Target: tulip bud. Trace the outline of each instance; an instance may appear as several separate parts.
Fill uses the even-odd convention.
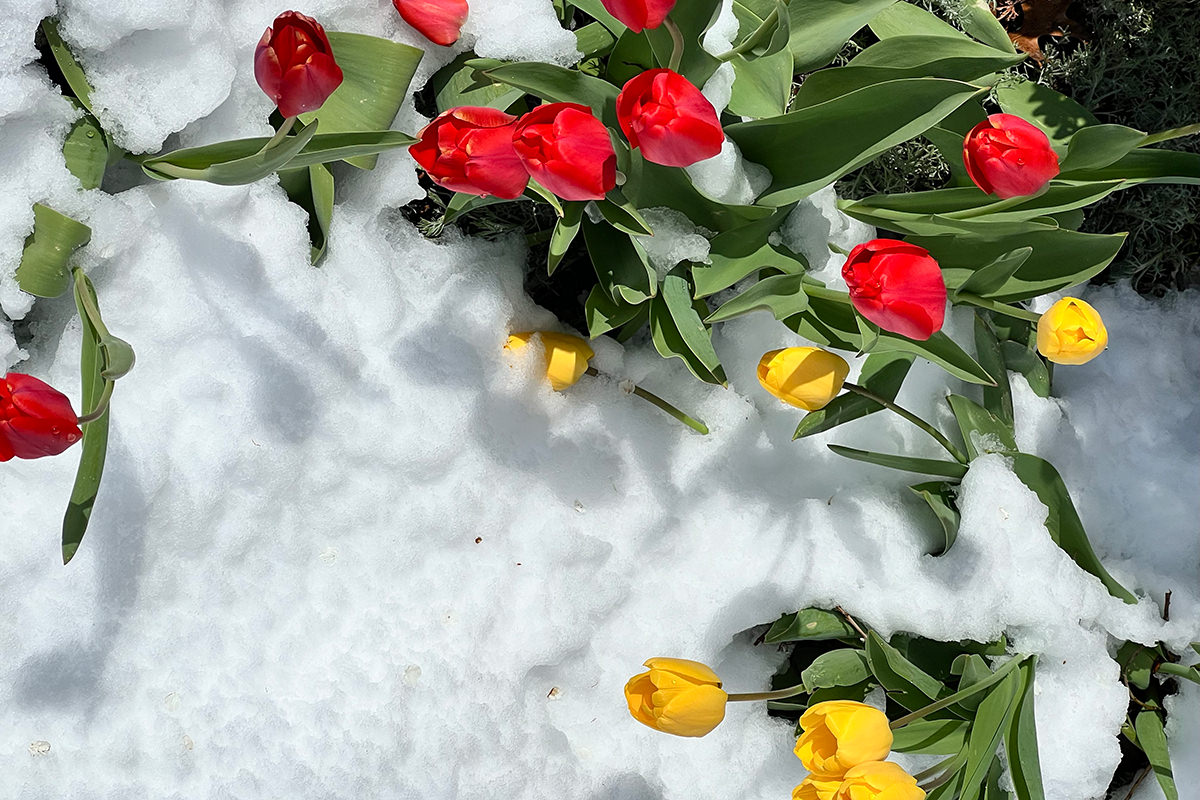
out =
[[[528,182],[528,175],[513,146],[513,139],[517,118],[498,110],[486,107],[458,107],[442,113],[420,132],[418,142],[410,146],[409,152],[435,183],[453,191],[485,197],[491,195],[504,199],[513,199],[520,196]]]
[[[842,783],[840,776],[834,777],[811,775],[793,790],[792,800],[834,800],[836,794]]]
[[[523,349],[535,335],[539,338],[544,350],[546,365],[546,375],[554,391],[561,391],[575,384],[585,372],[594,353],[586,341],[574,335],[543,331],[516,333],[509,336],[505,345],[505,350],[514,351]]]
[[[637,75],[625,84],[617,99],[616,107],[619,124],[633,148],[640,148],[644,157],[651,162],[672,167],[685,167],[720,154],[724,140],[724,134],[714,107],[698,88],[681,75],[669,69],[652,69]]]
[[[795,746],[795,754],[810,772],[823,776],[840,776],[856,765],[884,760],[891,750],[893,736],[887,716],[881,711],[863,703],[845,700],[820,702],[807,710],[801,717],[799,723],[803,731]]]
[[[515,151],[531,177],[550,192],[566,200],[583,200],[602,199],[616,184],[616,157],[607,129],[586,106],[572,103],[552,103],[543,105],[524,115],[517,124],[513,139]]]
[[[706,735],[723,720],[728,695],[721,689],[722,681],[709,667],[699,662],[683,659],[657,657],[644,662],[650,670],[630,678],[625,687],[625,694],[630,713],[638,721],[657,730],[678,736],[697,737]]]
[[[275,102],[284,117],[291,117],[320,108],[343,81],[343,73],[335,61],[330,44],[323,27],[312,18],[294,11],[285,11],[275,19],[272,27],[268,27],[257,47],[255,55],[255,77],[262,90]]]
[[[757,375],[761,385],[769,392],[783,402],[808,411],[816,411],[828,404],[841,390],[849,371],[849,364],[836,354],[815,347],[792,347],[764,353],[757,368]]]
[[[1039,352],[1049,360],[1055,363],[1070,365],[1084,364],[1097,356],[1107,347],[1108,333],[1099,313],[1089,304],[1077,298],[1065,297],[1057,302],[1040,317],[1037,326],[1037,347]]]
[[[9,372],[0,383],[0,463],[15,458],[30,459],[54,455],[64,451],[81,438],[82,433],[77,423],[77,418],[67,397],[39,379],[28,375]]]
[[[986,193],[994,194],[1003,199],[1035,194],[1060,172],[1058,158],[1044,132],[1023,119],[1012,114],[993,114],[971,130],[964,140],[963,158],[966,169],[973,182]]]
[[[676,4],[676,0],[600,0],[606,10],[634,33],[639,33],[644,29],[653,29],[659,27]]]
[[[859,764],[846,772],[837,791],[833,796],[833,800],[924,800],[926,792],[918,786],[916,778],[909,774],[900,766],[891,762],[878,761]]]
[[[447,46],[456,42],[460,35],[461,29],[467,18],[469,10],[467,0],[392,0],[394,6],[404,20],[426,38],[435,44]]]
[[[863,317],[885,330],[916,340],[927,340],[943,326],[947,296],[945,282],[937,261],[922,247],[897,240],[877,239],[853,247],[842,270],[853,306]]]

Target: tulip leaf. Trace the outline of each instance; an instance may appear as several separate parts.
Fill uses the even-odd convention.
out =
[[[456,192],[446,204],[444,222],[449,223],[468,213],[490,205],[501,203],[509,201],[493,196],[486,197],[464,193]]]
[[[698,87],[702,86],[721,64],[716,58],[705,50],[701,43],[704,34],[716,20],[721,10],[722,0],[689,0],[689,2],[675,4],[670,16],[682,35],[684,45],[680,65],[677,71]],[[674,47],[673,37],[664,25],[653,29],[645,29],[643,33],[653,49],[657,63],[663,67],[668,67]]]
[[[1023,79],[1009,79],[997,85],[994,91],[994,95],[1003,112],[1018,116],[1034,124],[1045,132],[1053,144],[1065,145],[1079,128],[1100,124],[1092,113],[1075,101],[1041,84]]]
[[[562,201],[552,192],[531,178],[527,183],[523,193],[527,197],[535,202],[540,201],[547,203],[554,211],[557,217],[561,218],[563,215],[563,210]]]
[[[1025,246],[1003,254],[971,273],[951,294],[952,301],[962,293],[969,293],[986,297],[1002,288],[1025,263],[1033,253],[1033,247]]]
[[[966,749],[967,758],[964,765],[960,800],[976,800],[980,795],[985,778],[1015,711],[1016,700],[1021,681],[1019,672],[1009,672],[981,701],[972,722]]]
[[[742,226],[774,220],[778,209],[770,206],[750,205],[731,205],[719,202],[705,195],[695,188],[685,170],[661,166],[645,160],[637,150],[631,156],[629,179],[622,188],[630,200],[640,209],[666,207],[682,212],[696,226],[719,232],[728,231]]]
[[[693,265],[692,272],[697,297],[706,297],[728,288],[758,270],[771,269],[787,274],[801,274],[809,268],[804,256],[793,252],[782,244],[774,245],[768,241],[794,207],[788,206],[761,220],[732,228],[710,239],[709,263]]]
[[[615,104],[619,89],[606,81],[580,72],[555,65],[535,62],[507,63],[492,66],[490,62],[486,62],[482,71],[485,76],[493,81],[518,88],[547,102],[564,102],[580,104],[590,107],[595,115],[611,127],[616,127]],[[473,67],[477,62],[473,60],[465,63]]]
[[[1005,52],[1014,51],[1014,45],[1005,28],[999,21],[989,0],[965,0],[956,7],[957,20],[971,36],[989,45]]]
[[[783,615],[774,623],[764,636],[764,641],[769,644],[796,641],[817,641],[851,639],[858,639],[858,634],[843,615],[827,610],[810,607],[791,614]]]
[[[744,47],[747,41],[766,26],[770,17],[783,20],[784,24],[775,27],[776,35],[767,49],[760,53],[746,53],[730,58],[735,77],[728,108],[729,113],[744,117],[761,118],[778,116],[786,112],[791,97],[793,70],[793,58],[786,46],[788,36],[787,7],[779,0],[762,4],[772,9],[764,13],[768,19],[759,16],[763,8],[750,8],[735,0],[733,9],[742,31],[753,31],[739,48]]]
[[[100,187],[109,161],[109,147],[106,136],[94,117],[85,113],[73,125],[64,141],[62,151],[67,169],[79,180],[82,189],[95,189]]]
[[[433,87],[438,111],[442,112],[461,106],[480,106],[506,110],[525,95],[525,91],[497,81],[487,79],[480,71],[465,64],[475,56],[470,52],[461,54],[435,74],[429,83]]]
[[[1116,180],[1125,181],[1124,186],[1148,183],[1172,183],[1190,185],[1200,184],[1200,153],[1153,149],[1137,149],[1113,163],[1102,168],[1075,170],[1068,176],[1070,180],[1093,182]]]
[[[607,195],[605,199],[596,201],[596,205],[604,219],[617,229],[631,235],[653,235],[653,230],[638,211],[624,196],[619,190],[613,189]]]
[[[845,686],[854,686],[870,678],[871,674],[866,657],[862,650],[855,648],[846,648],[827,652],[817,656],[807,668],[802,671],[802,680],[807,691],[811,693],[818,689]]]
[[[910,711],[915,711],[949,694],[949,690],[943,683],[922,670],[876,633],[869,632],[865,645],[865,654],[872,673],[887,692],[889,698]]]
[[[1128,682],[1131,686],[1144,690],[1149,688],[1155,667],[1155,662],[1160,656],[1158,649],[1149,647],[1133,642],[1127,642],[1118,649],[1116,659],[1122,670],[1122,679]]]
[[[636,305],[644,302],[657,295],[656,274],[649,264],[646,254],[633,238],[608,226],[594,223],[584,215],[581,221],[585,242],[599,282],[610,299]]]
[[[1195,665],[1191,666],[1168,662],[1159,663],[1155,671],[1158,673],[1188,680],[1195,683],[1200,684],[1200,668]]]
[[[657,66],[652,48],[644,35],[625,29],[618,39],[616,44],[607,60],[605,74],[607,81],[617,86],[622,86],[636,76]]]
[[[966,475],[967,467],[957,462],[879,453],[831,444],[827,446],[837,454],[847,458],[899,470],[939,476],[956,479],[960,479]]]
[[[1156,711],[1148,709],[1139,712],[1135,720],[1138,747],[1146,754],[1161,789],[1167,800],[1178,800],[1179,796],[1173,775],[1167,741],[1162,720]]]
[[[792,0],[789,4],[790,49],[795,59],[795,69],[797,73],[809,72],[829,63],[851,37],[870,22],[879,12],[893,4],[897,0],[856,0],[850,3],[843,0]]]
[[[616,44],[617,38],[603,24],[596,22],[582,26],[573,31],[577,40],[577,49],[583,56],[584,61],[604,56],[608,54]]]
[[[52,56],[73,95],[88,112],[94,115],[91,100],[92,87],[78,61],[60,35],[56,18],[49,17],[42,20],[41,28]]]
[[[550,237],[547,259],[547,274],[552,276],[558,267],[570,246],[579,232],[586,203],[582,202],[566,202],[563,206],[563,214],[556,222],[555,227]]]
[[[984,386],[982,390],[984,408],[1011,427],[1014,421],[1012,395],[1007,366],[1000,344],[994,331],[983,315],[976,313],[974,323],[976,358],[984,369],[996,378],[997,386]]]
[[[1017,451],[1012,425],[1002,420],[983,407],[963,396],[950,394],[948,401],[956,420],[966,447],[968,459],[972,460],[986,453]]]
[[[280,183],[291,201],[305,210],[309,217],[308,225],[311,247],[311,263],[316,266],[323,257],[327,246],[334,199],[334,183],[332,173],[325,165],[318,164],[305,168],[286,169],[279,172]]]
[[[1142,131],[1115,124],[1102,124],[1079,129],[1070,139],[1067,154],[1060,164],[1060,170],[1064,173],[1079,169],[1093,169],[1105,167],[1119,160],[1144,142],[1146,134]]]
[[[17,284],[21,290],[39,297],[58,297],[70,289],[71,281],[69,262],[75,252],[91,240],[91,228],[40,203],[34,203],[34,225],[32,233],[26,238],[20,262],[16,270]]]
[[[680,358],[696,377],[706,382],[721,385],[726,385],[726,376],[711,341],[711,333],[702,320],[693,301],[687,279],[677,274],[669,274],[663,279],[661,295],[653,299],[650,308],[650,323],[652,340],[661,356],[668,358]]]
[[[584,12],[599,22],[618,38],[628,30],[618,19],[610,14],[604,6],[601,0],[571,0],[571,4]]]
[[[940,36],[955,39],[966,39],[963,33],[928,10],[906,2],[899,2],[885,8],[870,19],[869,28],[880,40],[901,36]]]
[[[728,55],[738,54],[746,62],[761,58],[771,56],[786,50],[790,37],[790,28],[787,4],[781,0],[774,0],[771,10],[761,17],[743,3],[733,2],[733,11],[739,22],[741,30],[751,29]],[[720,60],[727,60],[725,56],[720,56]],[[789,52],[788,64],[792,63]]]
[[[590,337],[594,338],[610,331],[621,327],[635,319],[646,310],[646,304],[636,305],[620,302],[616,302],[607,295],[600,285],[593,287],[585,303],[584,311]]]
[[[1021,681],[1010,723],[1004,733],[1004,746],[1016,800],[1045,800],[1041,771],[1035,719],[1035,673],[1036,657],[1024,659],[1019,668]]]
[[[707,316],[705,321],[710,324],[728,320],[755,310],[769,310],[778,321],[800,312],[808,307],[808,297],[801,287],[803,275],[797,274],[768,276],[720,306],[717,310]]]
[[[964,746],[969,728],[969,721],[954,719],[920,719],[909,723],[894,731],[892,750],[898,752],[922,754],[951,755],[959,752]]]
[[[835,398],[822,409],[807,414],[801,421],[792,439],[796,439],[829,430],[837,426],[882,410],[883,406],[874,401],[854,393],[844,393]],[[872,353],[866,358],[861,369],[858,383],[873,393],[889,400],[894,400],[914,360],[914,354],[889,351],[889,353]]]
[[[934,555],[943,555],[952,547],[956,539],[960,523],[960,514],[955,504],[955,494],[956,484],[944,481],[920,483],[909,487],[916,495],[926,501],[941,525],[944,535],[944,542],[942,550]]]
[[[1006,341],[1001,344],[1001,350],[1004,356],[1007,367],[1013,371],[1021,373],[1026,379],[1032,390],[1037,396],[1045,398],[1050,396],[1050,373],[1044,361],[1033,349],[1017,342]]]

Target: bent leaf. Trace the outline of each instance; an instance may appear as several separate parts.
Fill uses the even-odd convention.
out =
[[[794,641],[821,641],[839,639],[857,639],[857,633],[844,616],[832,611],[810,607],[791,614],[782,616],[774,623],[764,636],[764,641],[771,644]]]
[[[727,320],[755,310],[769,310],[778,321],[800,312],[808,307],[808,297],[802,288],[803,275],[793,274],[767,277],[722,305],[706,317],[705,321],[710,324]]]
[[[837,454],[847,458],[899,470],[958,479],[964,478],[969,468],[956,462],[879,453],[830,444],[828,448]]]

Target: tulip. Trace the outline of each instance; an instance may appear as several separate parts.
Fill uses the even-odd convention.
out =
[[[853,306],[863,317],[885,330],[916,340],[926,340],[942,328],[947,298],[946,286],[938,263],[924,248],[897,240],[877,239],[856,246],[851,250],[842,271]]]
[[[717,155],[722,149],[724,134],[714,107],[698,88],[681,75],[669,69],[653,69],[642,73],[626,82],[617,99],[616,107],[619,125],[632,146],[641,149],[643,156],[651,162],[672,167],[685,167]]]
[[[498,110],[486,107],[458,107],[442,113],[419,133],[419,141],[409,147],[409,152],[435,183],[453,191],[486,197],[490,195],[505,199],[513,199],[520,196],[528,182],[528,175],[516,153],[512,141],[517,118]]]
[[[521,117],[514,132],[513,143],[518,156],[528,172],[539,184],[561,198],[568,200],[584,200],[601,199],[616,185],[616,157],[607,129],[586,106],[572,103],[551,103],[539,107]]]
[[[721,689],[722,683],[718,675],[704,664],[691,660],[659,657],[650,659],[644,663],[650,670],[630,678],[625,687],[625,693],[630,713],[638,721],[657,730],[678,736],[697,737],[706,735],[723,720],[728,695]]]
[[[768,352],[763,355],[757,369],[757,375],[762,387],[783,402],[808,411],[816,411],[828,404],[841,390],[849,371],[849,364],[836,354],[815,347],[792,347]]]
[[[295,117],[301,113],[318,109],[343,81],[343,73],[335,61],[330,44],[323,27],[312,18],[294,11],[286,11],[275,19],[273,26],[267,28],[257,47],[255,55],[255,77],[262,90],[274,101],[285,118]]]
[[[539,337],[544,351],[546,366],[546,375],[554,391],[561,391],[575,384],[588,368],[588,362],[595,355],[588,343],[578,336],[552,332],[543,331],[516,333],[509,335],[504,348],[510,351],[518,351],[528,345],[534,336]]]
[[[836,777],[861,764],[880,761],[889,754],[893,740],[888,718],[882,711],[863,703],[845,700],[820,702],[807,710],[801,717],[799,723],[803,731],[795,746],[795,754],[810,772],[821,776]]]
[[[676,0],[600,0],[606,10],[634,33],[639,33],[644,29],[653,29],[659,27],[675,5]]]
[[[29,459],[55,455],[64,451],[82,437],[76,416],[67,397],[39,379],[28,375],[9,372],[0,383],[0,463],[15,458]]]
[[[1073,365],[1084,364],[1097,356],[1107,347],[1108,333],[1099,313],[1090,304],[1077,298],[1065,297],[1057,302],[1041,316],[1037,324],[1037,348],[1041,354],[1054,363]]]
[[[1021,118],[1010,114],[993,114],[970,131],[964,141],[963,158],[966,169],[971,179],[982,191],[1005,199],[1035,194],[1060,172],[1058,158],[1044,132]]]
[[[426,38],[435,44],[447,46],[456,42],[460,35],[461,29],[467,18],[469,10],[467,0],[392,0],[394,6],[404,20]]]
[[[793,790],[792,800],[834,800],[836,794],[842,783],[841,777],[832,777],[816,775],[811,775]]]
[[[846,772],[837,791],[833,796],[834,800],[923,800],[927,795],[918,785],[916,779],[894,762],[876,761],[859,764]]]

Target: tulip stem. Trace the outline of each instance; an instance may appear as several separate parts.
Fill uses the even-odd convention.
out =
[[[667,16],[663,22],[663,26],[670,33],[672,40],[672,51],[668,67],[671,71],[678,72],[682,59],[684,47],[684,38],[680,29],[671,17]]]
[[[744,701],[769,701],[785,699],[805,693],[807,689],[802,683],[788,688],[772,691],[752,693],[734,693],[728,694],[727,700],[731,702]]]
[[[112,338],[111,334],[104,323],[99,310],[91,293],[87,287],[86,275],[81,268],[77,267],[73,270],[75,294],[86,314],[89,322],[96,331],[101,339]]]
[[[278,146],[291,131],[298,117],[293,116],[285,118],[278,129],[273,136],[264,147],[261,152],[264,152]]]
[[[108,411],[108,406],[112,395],[115,382],[104,378],[104,387],[95,407],[92,411],[77,418],[77,425],[81,426],[99,419]]]
[[[960,292],[954,295],[954,299],[975,306],[1018,319],[1035,323],[1040,320],[1041,315],[1031,311],[1012,305],[984,298],[978,295]]]
[[[635,385],[631,393],[650,403],[674,418],[701,434],[706,435],[710,432],[704,423],[689,416],[671,404],[654,394]],[[598,376],[602,374],[593,367],[589,367],[584,373],[593,376]]]
[[[844,388],[865,398],[873,401],[894,412],[926,432],[933,438],[960,464],[966,465],[968,461],[964,454],[945,436],[938,430],[920,417],[879,395],[859,385],[849,382],[843,384]]]
[[[1022,195],[992,202],[986,205],[954,212],[948,212],[937,215],[946,219],[959,220],[971,219],[1001,212],[1020,205],[1035,198],[1040,192],[1033,195]]]

